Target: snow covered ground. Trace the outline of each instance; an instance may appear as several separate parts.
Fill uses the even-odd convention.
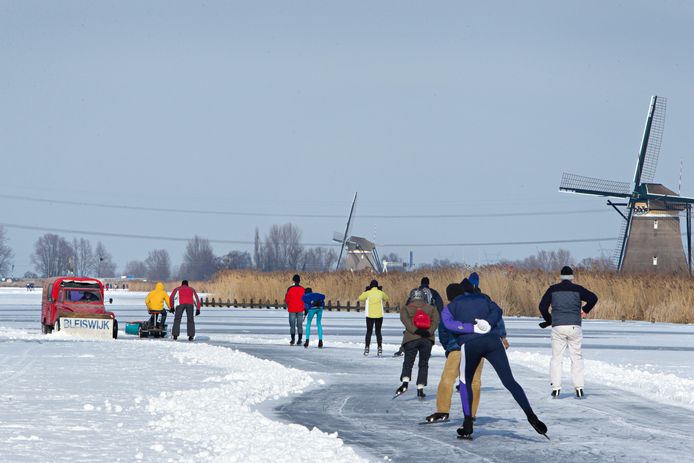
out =
[[[289,347],[286,313],[279,310],[204,309],[197,321],[197,342],[139,339],[122,334],[117,341],[80,341],[39,333],[40,291],[28,293],[20,289],[0,289],[0,461],[317,461],[446,461],[463,458],[467,461],[539,461],[546,458],[562,461],[688,461],[694,449],[694,335],[693,326],[592,321],[585,324],[586,399],[579,401],[567,395],[558,400],[548,400],[549,331],[538,328],[536,319],[507,319],[512,365],[536,412],[548,424],[551,442],[537,435],[489,367],[484,370],[481,405],[473,442],[457,441],[455,431],[461,420],[460,407],[454,396],[451,423],[417,426],[435,407],[436,387],[445,356],[437,345],[431,360],[427,400],[416,400],[413,391],[392,401],[403,361],[399,358],[363,358],[363,314],[326,312],[324,319],[326,349],[313,348]],[[144,318],[143,294],[110,291],[120,323]],[[387,356],[397,349],[402,329],[396,316],[387,316],[384,327]],[[564,389],[571,390],[567,362]]]

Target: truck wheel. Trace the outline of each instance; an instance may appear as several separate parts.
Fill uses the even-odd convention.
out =
[[[118,335],[118,324],[117,320],[114,319],[113,332],[113,339],[117,339]]]

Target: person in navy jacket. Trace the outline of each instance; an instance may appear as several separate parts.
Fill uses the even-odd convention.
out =
[[[313,319],[315,315],[319,342],[318,343],[318,348],[323,348],[323,340],[322,317],[325,306],[325,295],[320,293],[313,292],[311,288],[306,288],[302,300],[305,305],[305,313],[307,314],[306,329],[305,328],[306,336],[304,347],[308,348],[309,344],[310,330]]]
[[[462,438],[471,438],[473,431],[473,422],[471,413],[473,394],[471,385],[474,374],[482,358],[490,362],[503,384],[526,414],[528,421],[539,434],[546,435],[547,429],[546,425],[538,419],[532,409],[523,389],[514,379],[500,334],[498,325],[502,315],[502,309],[486,295],[475,293],[475,288],[466,277],[461,284],[462,294],[454,298],[442,312],[442,319],[446,328],[455,335],[457,341],[461,348],[460,373],[460,393],[463,410],[465,416],[463,425],[457,431]]]

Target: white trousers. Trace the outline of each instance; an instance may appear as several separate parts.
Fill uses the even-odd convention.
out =
[[[553,326],[551,335],[552,345],[552,356],[550,364],[550,376],[552,389],[560,389],[562,381],[562,364],[565,351],[568,345],[571,362],[571,374],[574,388],[584,388],[584,364],[581,350],[582,338],[582,330],[580,326],[576,325]]]

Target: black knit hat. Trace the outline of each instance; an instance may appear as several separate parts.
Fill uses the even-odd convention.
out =
[[[568,266],[563,266],[560,272],[560,278],[563,280],[569,280],[573,279],[573,273],[574,275],[572,268]]]
[[[379,288],[378,281],[374,279],[370,282],[369,287],[370,288]]]
[[[475,289],[471,282],[466,278],[464,278],[460,285],[463,293],[474,293]]]
[[[450,283],[446,288],[446,295],[448,300],[451,301],[457,296],[462,294],[461,287],[459,283]]]
[[[424,287],[428,287],[430,285],[430,281],[428,277],[424,277],[421,279],[420,286]]]
[[[300,282],[300,276],[297,274],[296,274],[292,277],[292,281],[296,284],[299,284]]]

